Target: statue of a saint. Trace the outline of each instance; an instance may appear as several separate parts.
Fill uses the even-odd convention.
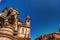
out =
[[[7,16],[7,12],[8,12],[7,8],[4,8],[1,14],[2,17],[6,17]]]
[[[18,13],[18,11],[14,10],[16,9],[10,8],[8,12],[7,16],[9,16],[9,23],[13,25],[15,23]]]

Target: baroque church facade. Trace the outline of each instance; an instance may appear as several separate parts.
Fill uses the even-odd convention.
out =
[[[22,19],[20,19],[17,17],[19,14],[20,13],[16,10],[12,8],[6,9],[8,8],[4,8],[2,12],[0,14],[0,40],[30,40],[30,18],[31,17],[27,16],[26,21],[26,25],[23,24],[21,20]]]

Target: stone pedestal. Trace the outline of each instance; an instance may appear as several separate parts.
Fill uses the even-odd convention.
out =
[[[8,25],[6,26],[4,26],[4,27],[0,29],[0,40],[14,40],[14,35],[13,37],[14,30],[14,26]]]

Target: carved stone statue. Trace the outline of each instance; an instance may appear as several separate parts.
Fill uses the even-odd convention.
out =
[[[7,16],[9,16],[9,23],[13,25],[14,24],[16,20],[15,21],[16,17],[17,19],[18,11],[12,8],[10,8],[8,12]]]
[[[1,14],[1,16],[5,18],[7,15],[8,9],[6,8],[4,8]]]
[[[4,24],[5,17],[7,16],[7,8],[4,8],[2,12],[0,14],[0,28],[2,28]]]

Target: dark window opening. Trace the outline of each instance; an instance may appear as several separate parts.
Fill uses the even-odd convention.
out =
[[[11,18],[8,19],[10,24],[12,24],[13,25],[15,20],[15,16],[14,18],[15,15],[12,15]]]
[[[14,34],[12,35],[16,36],[18,32],[19,31],[14,31]]]

